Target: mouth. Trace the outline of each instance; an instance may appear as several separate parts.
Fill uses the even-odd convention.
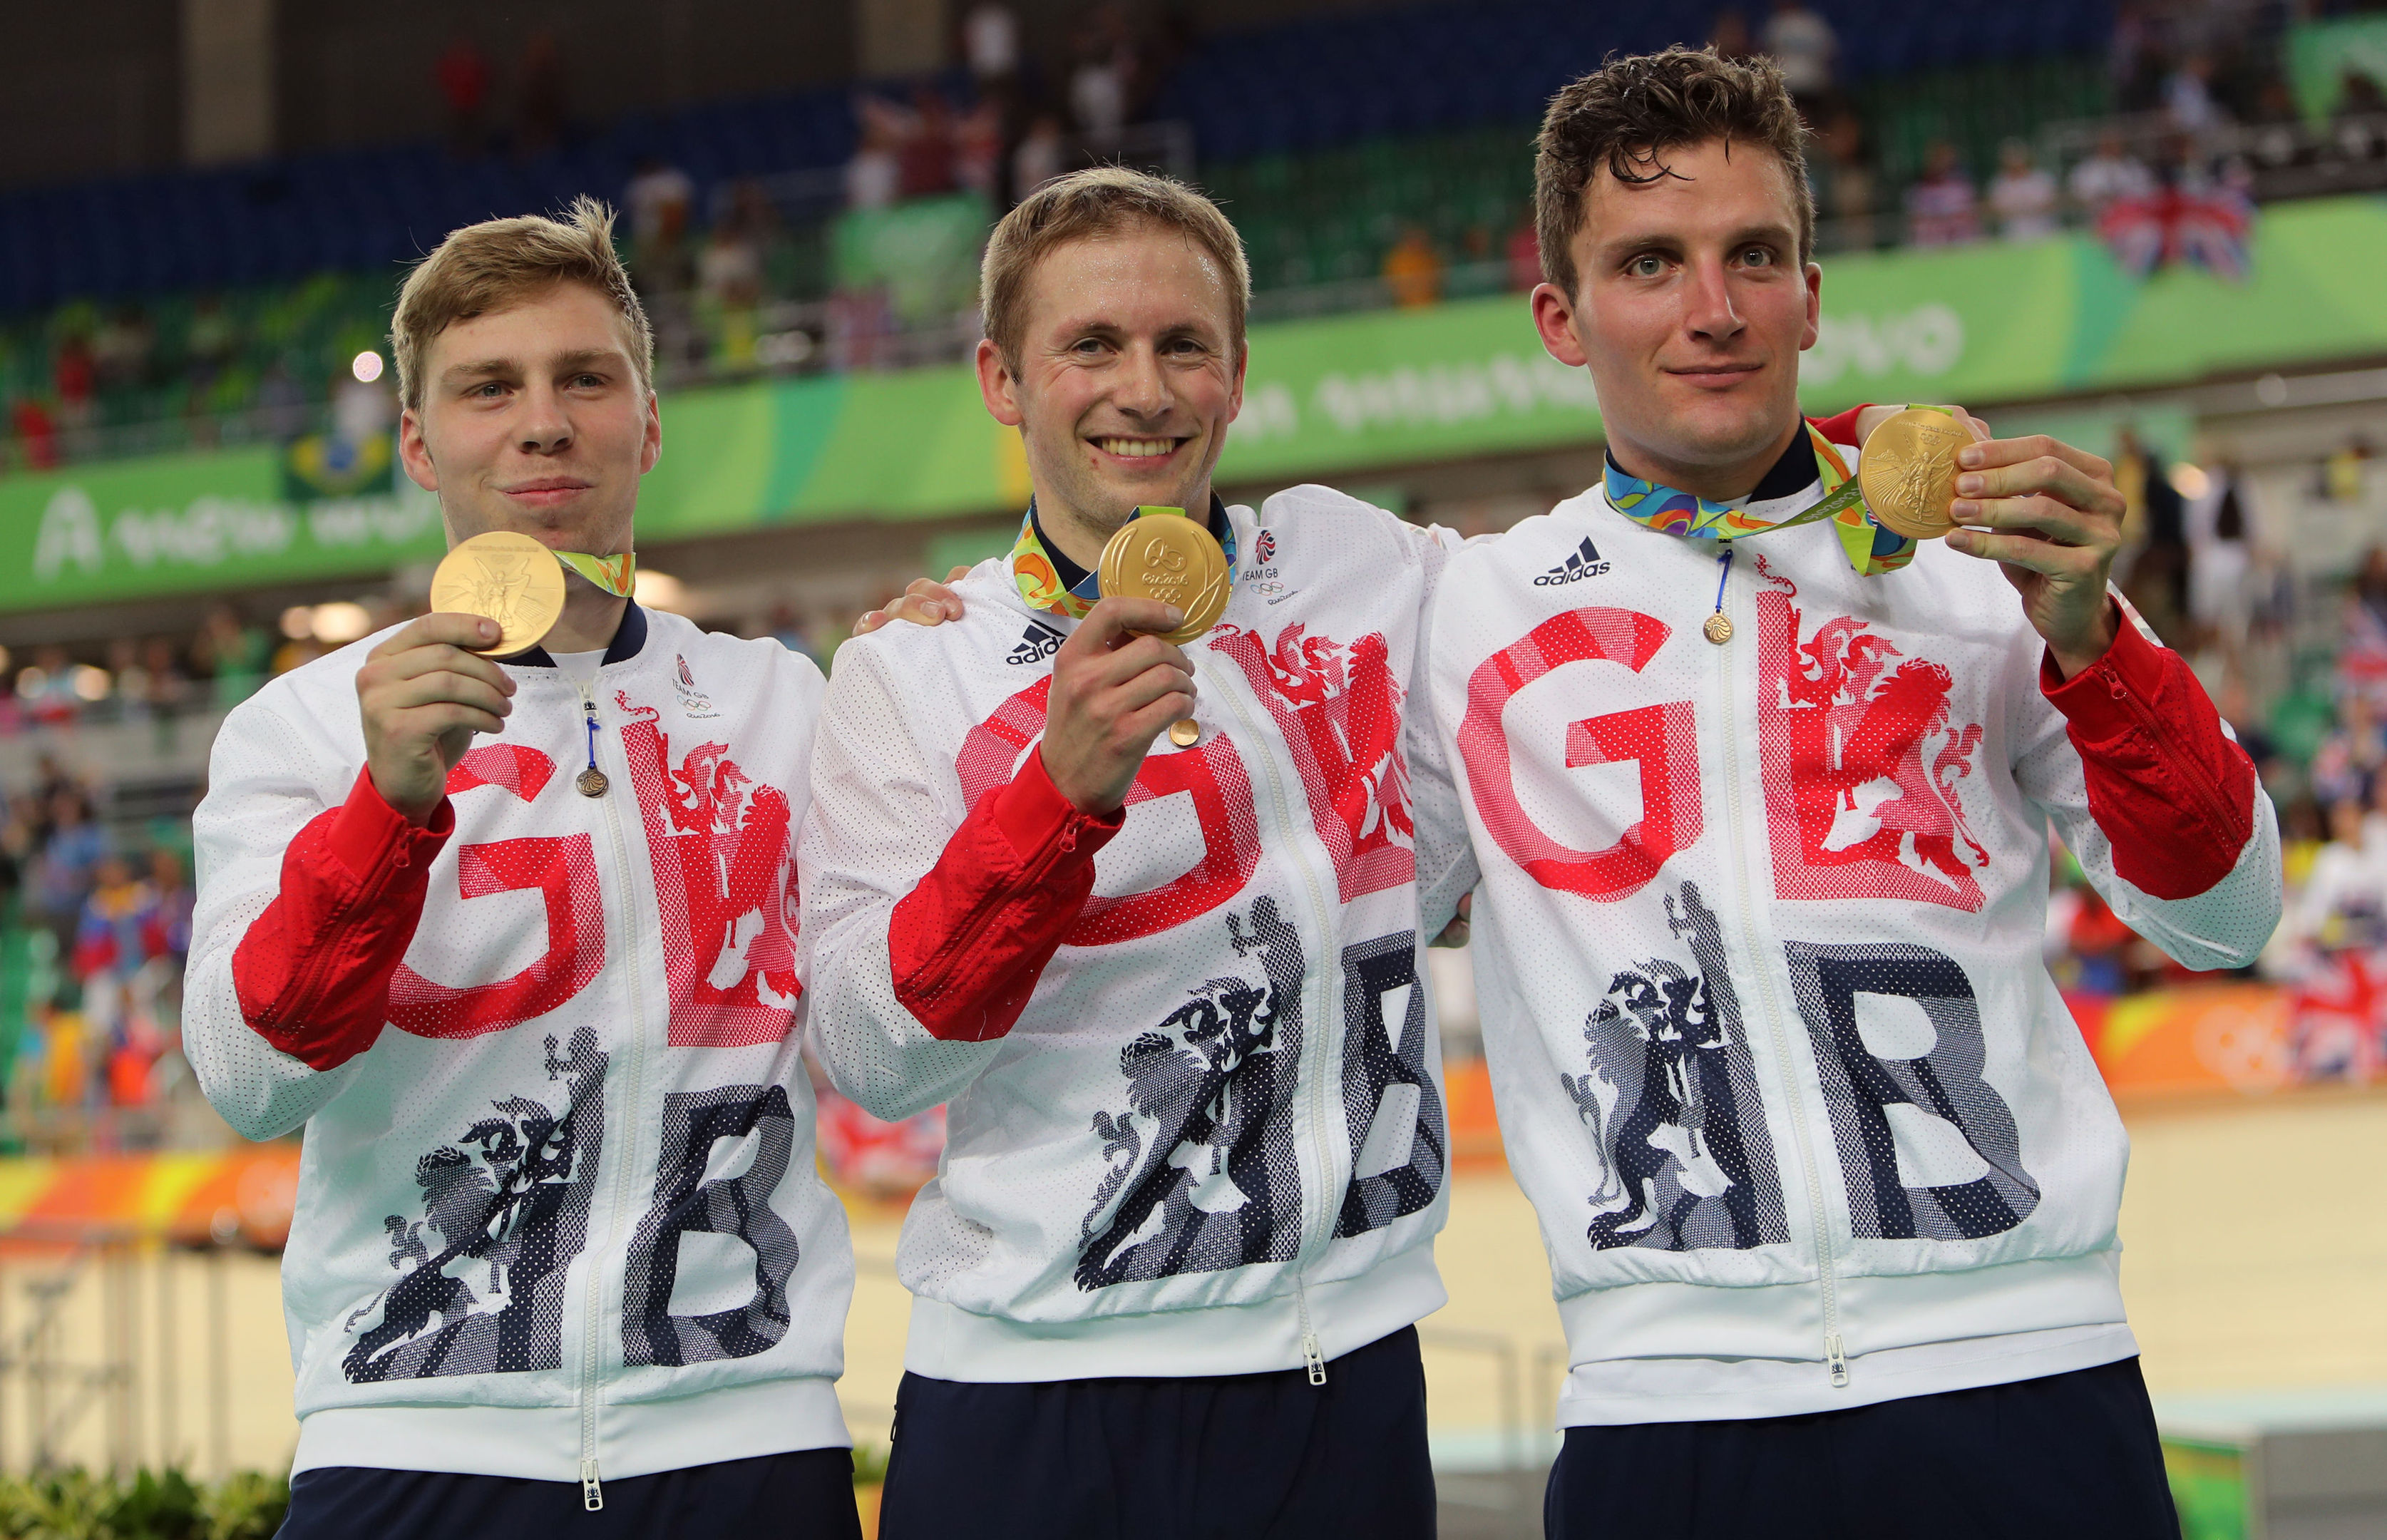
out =
[[[534,508],[552,508],[569,501],[579,493],[591,489],[595,484],[581,478],[567,476],[550,476],[535,479],[499,489],[507,497]]]
[[[1184,437],[1132,435],[1097,435],[1087,439],[1103,456],[1131,465],[1149,467],[1166,461],[1190,440]]]
[[[1669,367],[1662,370],[1665,373],[1695,388],[1707,389],[1729,388],[1757,374],[1764,368],[1762,363],[1720,361],[1684,367]]]

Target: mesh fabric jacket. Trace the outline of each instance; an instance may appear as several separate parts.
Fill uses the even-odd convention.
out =
[[[894,625],[844,646],[827,695],[802,853],[813,1029],[821,1060],[839,1088],[884,1118],[949,1103],[944,1160],[905,1220],[897,1269],[916,1299],[906,1365],[936,1379],[988,1382],[1274,1371],[1354,1349],[1412,1322],[1444,1300],[1429,1246],[1445,1216],[1447,1137],[1434,1025],[1419,949],[1447,919],[1471,871],[1415,679],[1421,612],[1446,554],[1438,537],[1324,488],[1304,487],[1231,511],[1240,566],[1222,623],[1185,650],[1198,671],[1197,742],[1156,741],[1120,817],[1087,819],[1054,792],[1037,754],[1055,655],[1074,622],[1026,607],[1004,560],[981,563],[960,585],[966,618],[932,628]]]
[[[815,1174],[814,1099],[801,1057],[792,851],[823,680],[815,665],[773,642],[721,637],[634,606],[587,691],[554,666],[507,664],[520,689],[503,734],[481,738],[456,768],[429,830],[414,830],[380,801],[365,764],[354,677],[378,635],[281,676],[230,714],[213,747],[209,792],[196,818],[200,881],[185,1006],[184,1044],[213,1105],[252,1139],[306,1129],[300,1182],[283,1277],[301,1427],[297,1466],[357,1465],[575,1481],[848,1443],[834,1392],[853,1268],[841,1207]],[[593,720],[603,796],[578,794]]]
[[[2109,1093],[2041,958],[2052,827],[2123,919],[2191,968],[2243,965],[2268,937],[2281,904],[2277,834],[2270,805],[2183,663],[2128,621],[2104,661],[2065,682],[1997,568],[1929,541],[1902,573],[1860,577],[1822,524],[1743,539],[1726,571],[1715,548],[1637,526],[1592,491],[1453,557],[1436,608],[1431,686],[1484,877],[1473,915],[1479,1004],[1509,1161],[1540,1215],[1572,1363],[1560,1421],[1592,1424],[1787,1415],[2085,1368],[2135,1352],[2122,1312],[2115,1224],[2128,1146]],[[1702,631],[1719,614],[1731,629],[1720,645]]]

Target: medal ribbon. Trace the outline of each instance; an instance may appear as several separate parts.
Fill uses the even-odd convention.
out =
[[[1651,529],[1689,538],[1728,542],[1736,538],[1828,519],[1853,571],[1867,576],[1881,575],[1900,570],[1913,560],[1918,542],[1879,524],[1863,500],[1863,489],[1836,447],[1802,418],[1825,494],[1818,502],[1782,518],[1770,518],[1727,503],[1719,503],[1629,475],[1610,461],[1605,466],[1605,488],[1610,504],[1628,518]]]
[[[1058,568],[1037,534],[1033,499],[1010,555],[1016,587],[1023,599],[1031,608],[1081,619],[1101,597],[1098,574],[1091,571],[1073,587],[1063,587]],[[1236,562],[1237,544],[1231,520],[1220,520],[1226,530],[1222,547],[1231,574]],[[1130,511],[1130,519],[1150,513],[1185,515],[1185,511],[1176,507],[1140,506]]]
[[[633,551],[601,557],[578,552],[554,551],[556,558],[565,568],[582,576],[601,589],[618,598],[630,598],[635,585],[636,558]]]

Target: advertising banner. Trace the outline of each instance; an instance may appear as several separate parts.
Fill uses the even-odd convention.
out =
[[[2092,237],[2069,234],[2033,243],[1835,256],[1825,262],[1821,335],[1801,363],[1802,403],[1818,413],[1863,401],[1954,401],[1987,410],[2002,402],[2186,384],[2216,375],[2387,355],[2387,285],[2376,282],[2374,253],[2387,248],[2387,199],[2346,197],[2266,208],[2256,223],[2250,273],[2242,282],[2180,268],[2133,280]],[[308,458],[302,446],[106,462],[0,480],[0,608],[16,610],[377,571],[439,553],[436,508],[380,457]],[[1024,505],[1029,483],[1017,435],[987,417],[971,368],[950,366],[675,391],[663,401],[663,457],[643,487],[638,516],[642,544],[807,522],[911,519],[1002,511]],[[1586,372],[1560,367],[1541,349],[1522,294],[1264,326],[1253,331],[1245,404],[1219,467],[1224,481],[1281,483],[1598,441],[1601,419]]]

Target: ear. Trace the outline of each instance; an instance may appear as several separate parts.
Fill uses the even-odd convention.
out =
[[[1238,349],[1234,360],[1231,390],[1227,417],[1230,423],[1239,417],[1244,398],[1248,360],[1248,344]]]
[[[1588,367],[1588,357],[1575,331],[1575,307],[1571,297],[1558,286],[1546,281],[1532,291],[1529,301],[1534,324],[1546,351],[1558,361],[1572,368]]]
[[[1019,427],[1024,420],[1024,410],[1019,400],[1018,385],[995,344],[990,339],[982,339],[978,343],[975,362],[983,401],[991,416],[1005,426]]]
[[[402,411],[398,435],[398,450],[402,466],[410,480],[422,489],[435,493],[438,491],[436,469],[423,435],[422,417],[417,410],[410,408]]]
[[[1806,317],[1800,347],[1801,351],[1812,348],[1819,338],[1820,296],[1823,274],[1819,265],[1809,261],[1804,270],[1806,295]]]
[[[640,475],[652,470],[659,460],[661,446],[659,398],[650,393],[646,415],[640,461]]]

